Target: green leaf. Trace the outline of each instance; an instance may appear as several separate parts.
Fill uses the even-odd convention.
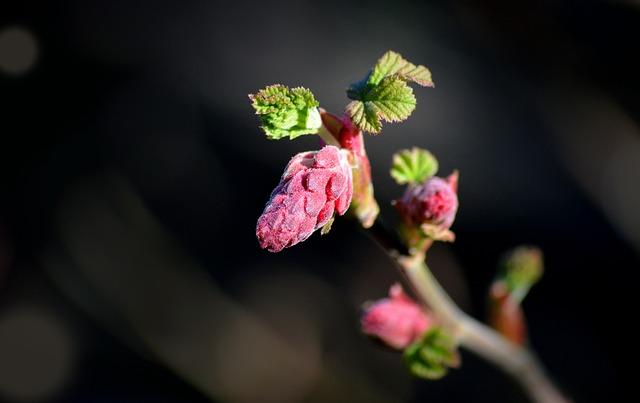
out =
[[[438,169],[438,161],[429,151],[415,147],[410,150],[403,150],[394,154],[393,158],[392,167],[390,173],[397,183],[401,185],[406,184],[411,184],[415,185],[423,182],[427,179],[435,175]]]
[[[438,327],[434,327],[425,333],[422,339],[406,348],[403,354],[405,362],[412,374],[421,378],[433,380],[439,379],[446,375],[449,368],[455,367],[459,366],[459,357],[455,340],[443,330]]]
[[[407,119],[416,107],[416,101],[412,90],[406,83],[411,82],[424,86],[433,86],[430,72],[426,67],[419,65],[417,66],[409,62],[396,52],[388,51],[379,59],[374,67],[365,78],[351,85],[347,90],[347,96],[354,101],[347,106],[347,111],[353,121],[360,130],[371,133],[379,133],[382,128],[382,120],[389,122],[398,122]]]
[[[397,122],[402,121],[409,117],[415,108],[416,104],[416,99],[411,88],[402,79],[395,76],[390,76],[383,79],[377,85],[353,86],[349,89],[350,95],[354,100],[346,108],[349,115],[353,122],[360,130],[372,133],[379,133],[382,127],[381,120],[388,122]]]
[[[377,62],[369,76],[367,81],[369,84],[376,85],[388,76],[396,75],[404,80],[414,82],[422,86],[434,87],[430,71],[424,66],[420,65],[415,65],[406,60],[399,54],[393,51],[389,50]]]
[[[299,87],[291,89],[283,85],[277,84],[266,87],[255,94],[249,95],[257,115],[259,115],[262,123],[261,127],[269,139],[279,139],[287,137],[293,139],[302,135],[317,133],[322,124],[321,118],[318,109],[319,104],[309,89]]]
[[[445,376],[449,369],[444,365],[433,360],[425,359],[422,353],[422,347],[420,343],[415,343],[407,348],[404,353],[405,362],[412,374],[420,378],[431,380],[437,380]]]

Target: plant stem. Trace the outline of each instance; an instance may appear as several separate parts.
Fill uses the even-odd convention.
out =
[[[565,403],[569,402],[552,382],[533,353],[524,346],[514,344],[489,327],[470,317],[459,308],[440,285],[425,263],[425,254],[421,252],[409,254],[396,238],[377,221],[376,224],[369,233],[379,246],[381,246],[407,279],[418,297],[432,310],[443,326],[453,333],[462,346],[496,365],[518,382],[532,401],[538,403]]]

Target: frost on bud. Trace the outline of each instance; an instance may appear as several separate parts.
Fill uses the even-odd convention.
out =
[[[449,368],[457,368],[460,364],[460,358],[457,349],[457,344],[454,338],[438,327],[432,327],[421,339],[410,346],[405,350],[403,355],[406,364],[412,374],[418,377],[431,380],[439,379],[446,375]]]
[[[310,90],[300,87],[291,89],[283,85],[277,84],[266,87],[255,94],[249,95],[252,105],[262,122],[262,128],[269,139],[279,139],[287,137],[293,139],[302,135],[317,133],[322,124],[317,102]]]
[[[395,202],[395,206],[405,224],[405,229],[409,230],[418,227],[422,230],[423,235],[433,240],[448,241],[454,241],[454,235],[449,229],[454,222],[458,207],[457,185],[458,181],[458,175],[457,171],[445,179],[438,177],[431,177],[421,184],[407,187],[403,197]]]
[[[351,209],[364,228],[368,228],[373,225],[379,213],[379,207],[375,199],[371,175],[371,170],[370,163],[365,150],[363,133],[356,127],[348,116],[338,117],[321,109],[321,116],[324,125],[329,131],[339,142],[342,148],[350,151],[350,157],[353,168],[353,200]]]
[[[274,190],[264,210],[257,223],[256,234],[261,247],[272,252],[277,252],[305,240],[316,230],[330,223],[335,213],[342,215],[346,212],[351,202],[353,190],[351,169],[346,153],[334,146],[326,146],[319,151],[298,153],[288,164],[278,186]]]
[[[388,298],[381,299],[366,307],[361,319],[361,326],[363,333],[372,337],[395,349],[403,349],[421,338],[424,333],[432,326],[432,320],[422,308],[405,293],[399,284],[394,284],[390,289]]]

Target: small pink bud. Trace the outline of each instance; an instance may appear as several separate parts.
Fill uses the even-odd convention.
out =
[[[319,151],[300,153],[293,157],[287,166],[279,184],[272,193],[271,197],[257,223],[256,233],[261,247],[272,252],[278,252],[305,240],[316,230],[328,223],[336,212],[342,216],[350,205],[353,191],[352,172],[346,154],[334,146],[325,146]]]
[[[431,326],[433,321],[422,308],[405,293],[399,284],[394,284],[390,289],[388,298],[377,301],[368,307],[361,318],[361,326],[363,333],[376,338],[395,349],[403,349],[419,339]]]
[[[436,226],[441,230],[448,230],[454,222],[458,206],[457,188],[458,176],[456,171],[446,179],[435,177],[431,177],[421,185],[408,187],[401,199],[396,202],[396,207],[407,224],[416,225],[429,224],[427,225]]]

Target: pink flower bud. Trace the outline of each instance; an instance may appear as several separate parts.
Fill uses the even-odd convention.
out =
[[[361,318],[361,326],[363,333],[376,338],[395,349],[403,349],[419,339],[431,326],[433,321],[422,308],[405,293],[399,284],[394,284],[390,289],[388,298],[377,301],[368,307]]]
[[[425,224],[436,226],[441,230],[448,230],[453,224],[458,207],[457,187],[458,175],[456,171],[446,179],[435,177],[431,177],[421,185],[408,187],[401,199],[396,202],[396,207],[400,214],[407,224],[414,225],[420,225]]]
[[[327,224],[336,213],[343,215],[350,205],[353,191],[351,167],[344,152],[334,146],[325,146],[319,151],[300,153],[293,157],[287,166],[279,184],[274,190],[264,210],[257,223],[256,234],[261,247],[272,252],[277,252],[305,240],[316,230]]]

